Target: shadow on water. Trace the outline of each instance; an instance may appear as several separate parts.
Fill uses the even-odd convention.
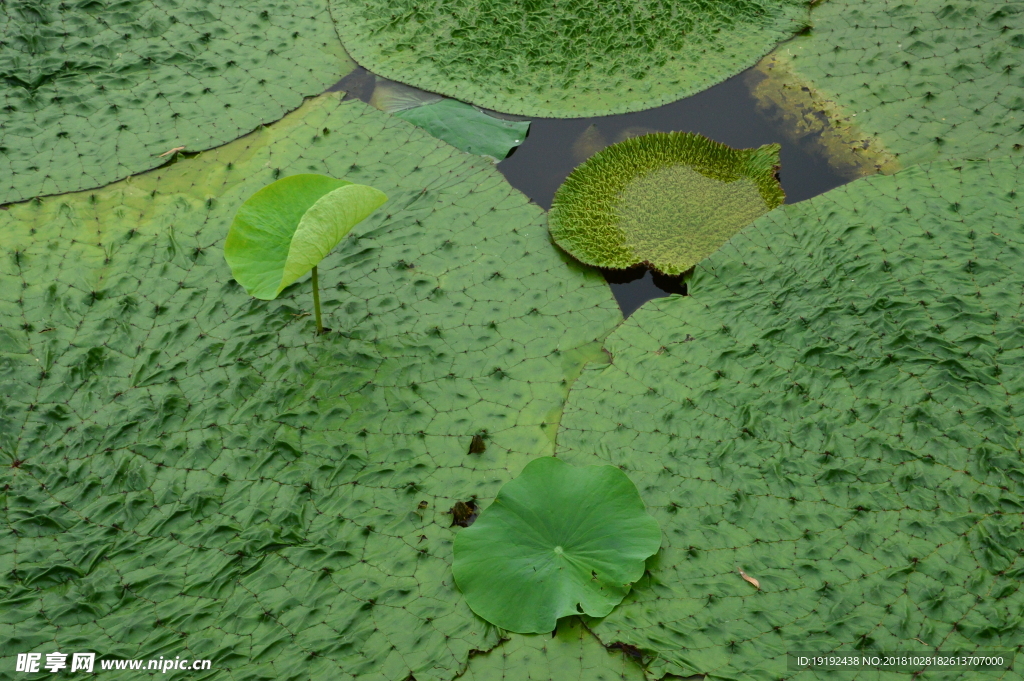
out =
[[[839,174],[827,161],[823,149],[812,136],[796,142],[787,135],[783,123],[760,110],[748,86],[753,74],[745,72],[694,96],[647,111],[599,117],[568,119],[533,118],[527,138],[511,155],[496,165],[510,183],[544,209],[549,209],[555,192],[572,170],[603,147],[633,136],[659,131],[694,132],[736,148],[749,148],[771,143],[781,144],[779,177],[789,203],[802,201],[849,182],[852,178]],[[667,277],[639,267],[624,271],[602,270],[623,313],[627,317],[648,300],[675,294],[685,295],[686,286],[681,277]],[[331,91],[345,90],[349,96],[368,101],[373,91],[374,75],[358,67],[354,72],[332,87]]]

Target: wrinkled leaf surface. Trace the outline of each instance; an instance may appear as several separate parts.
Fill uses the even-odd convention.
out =
[[[496,630],[471,613],[451,575],[451,507],[459,500],[490,498],[532,458],[552,454],[554,432],[569,385],[620,316],[604,281],[567,261],[549,242],[542,211],[509,186],[489,162],[453,149],[405,122],[333,93],[310,101],[280,121],[215,151],[97,190],[14,205],[0,214],[0,365],[0,455],[5,463],[4,541],[0,543],[3,669],[14,669],[16,652],[93,649],[102,657],[145,658],[183,654],[212,661],[217,678],[451,679],[465,668],[471,650],[488,650],[499,642]],[[283,175],[317,172],[380,188],[390,197],[387,208],[364,219],[323,265],[325,323],[344,332],[315,337],[305,287],[293,285],[272,302],[254,300],[234,281],[220,251],[231,219],[243,202],[279,172]],[[487,432],[486,452],[467,455],[473,435]]]
[[[646,577],[608,617],[591,625],[598,638],[626,641],[653,656],[650,675],[701,673],[730,678],[812,678],[786,670],[786,651],[897,651],[1014,649],[1024,643],[1020,621],[1024,567],[1024,469],[1020,452],[1024,413],[1024,328],[1021,324],[1024,170],[1009,158],[985,162],[938,162],[889,175],[866,178],[761,217],[695,269],[688,296],[649,301],[612,334],[605,346],[612,361],[590,366],[572,389],[559,434],[559,457],[573,464],[619,464],[636,483],[664,532],[665,544]],[[869,678],[896,680],[906,675],[879,671]],[[1019,671],[999,671],[999,678],[1020,679]],[[741,574],[757,578],[757,590]]]
[[[269,0],[241,3],[208,2],[204,0],[61,3],[9,0],[0,14],[0,193],[0,204],[51,194],[96,187],[168,162],[165,152],[179,148],[191,153],[221,145],[276,119],[300,105],[305,97],[320,93],[355,67],[336,36],[325,0],[298,0],[284,4]]]

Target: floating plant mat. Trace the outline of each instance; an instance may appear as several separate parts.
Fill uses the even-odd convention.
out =
[[[766,145],[756,149],[735,150],[693,133],[653,133],[625,140],[599,152],[573,171],[555,194],[548,220],[554,241],[581,262],[603,268],[626,269],[642,263],[671,276],[683,273],[710,254],[751,221],[783,203],[785,197],[776,176],[779,166],[779,144]]]
[[[861,167],[860,173],[893,172],[899,168],[940,158],[983,158],[1018,152],[1024,142],[1024,75],[1019,68],[1024,52],[1024,5],[1017,3],[990,3],[961,0],[830,0],[816,4],[811,14],[812,32],[782,45],[753,71],[754,94],[768,110],[787,120],[796,135],[818,134],[840,163]]]
[[[506,120],[492,116],[471,105],[382,78],[375,77],[376,83],[368,102],[380,110],[391,113],[424,129],[431,134],[463,151],[488,157],[497,162],[507,157],[511,150],[524,141],[531,122]]]
[[[598,638],[628,643],[651,655],[650,677],[700,672],[726,678],[805,678],[787,669],[786,651],[1012,650],[1024,643],[1020,622],[1024,568],[1024,463],[1020,452],[1024,415],[1024,329],[1022,325],[1024,168],[1006,158],[992,161],[940,162],[856,181],[810,200],[781,208],[757,220],[695,269],[688,295],[649,302],[612,334],[605,345],[612,363],[591,364],[572,388],[558,436],[558,457],[571,464],[618,464],[635,483],[664,531],[664,543],[646,584],[642,580],[608,617],[590,624]],[[1022,679],[1020,670],[1000,670],[999,679]],[[880,672],[870,678],[897,680],[907,675]]]
[[[141,658],[185,650],[240,678],[303,675],[313,678],[450,679],[465,668],[470,650],[488,650],[499,642],[497,631],[472,614],[451,579],[451,509],[459,500],[488,500],[532,458],[552,454],[554,432],[569,385],[621,317],[601,276],[578,267],[550,244],[542,211],[508,186],[491,162],[458,151],[405,122],[333,93],[310,101],[278,123],[200,156],[96,190],[19,204],[0,212],[0,450],[7,467],[0,589],[6,600],[0,638],[9,666],[16,651],[88,647],[106,657]],[[233,214],[246,198],[278,177],[314,172],[378,188],[390,198],[321,262],[326,336],[314,334],[308,278],[300,279],[273,301],[254,300],[232,279],[221,250]]]
[[[714,0],[702,3],[558,3],[551,1],[523,4],[513,0],[489,0],[455,3],[438,0],[384,1],[330,0],[332,13],[345,46],[361,65],[380,75],[498,111],[529,116],[576,117],[638,111],[686,97],[738,73],[806,25],[809,4],[803,0]]]
[[[97,186],[167,163],[172,148],[193,152],[223,144],[298,107],[306,96],[319,94],[355,66],[337,38],[324,0],[300,0],[283,4],[269,0],[248,3],[212,3],[196,0],[168,3],[155,0],[140,0],[129,3],[46,3],[10,0],[0,15],[0,131],[0,204]]]

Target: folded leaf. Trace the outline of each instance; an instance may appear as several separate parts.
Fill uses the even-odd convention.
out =
[[[272,300],[286,287],[308,272],[339,243],[349,231],[386,201],[388,197],[378,190],[321,175],[301,174],[281,179],[263,188],[243,203],[232,222],[224,248],[225,257],[235,278],[249,294],[259,299]]]

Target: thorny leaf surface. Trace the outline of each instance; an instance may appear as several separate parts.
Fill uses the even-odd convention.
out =
[[[955,163],[942,161],[884,176],[865,178],[805,202],[781,207],[754,222],[696,268],[687,296],[649,301],[607,339],[611,362],[588,367],[570,393],[558,438],[558,456],[571,464],[619,464],[636,484],[664,533],[663,551],[621,605],[591,627],[601,640],[630,643],[653,657],[650,674],[702,672],[729,678],[816,678],[787,671],[786,651],[1013,650],[1022,644],[1024,475],[1020,452],[1024,410],[1024,328],[1022,324],[1024,232],[1024,170],[1011,159]],[[863,671],[851,679],[896,679],[906,675]],[[1002,671],[998,679],[1021,679],[1020,671]],[[758,580],[759,590],[744,580],[740,570]]]
[[[224,144],[298,107],[306,96],[319,94],[354,67],[337,37],[324,0],[260,0],[244,3],[213,3],[202,0],[137,0],[111,3],[8,0],[0,18],[0,204],[98,186],[165,164],[163,153],[180,146],[192,153]]]
[[[591,0],[523,2],[516,0],[331,0],[331,10],[344,43],[356,61],[373,72],[412,85],[498,111],[529,116],[578,117],[638,111],[668,103],[703,90],[753,65],[763,55],[806,25],[809,5],[803,0],[712,0],[705,2],[610,3]]]
[[[453,583],[450,567],[454,529],[447,511],[457,500],[490,498],[532,458],[553,453],[553,434],[568,387],[620,315],[602,278],[576,267],[549,243],[543,212],[510,187],[488,161],[459,152],[413,126],[338,95],[325,95],[275,124],[214,151],[98,190],[15,205],[0,214],[0,455],[6,467],[2,517],[7,537],[0,546],[1,645],[4,669],[13,669],[15,652],[92,649],[104,657],[141,658],[168,654],[212,659],[215,678],[271,678],[450,679],[465,667],[470,650],[492,648],[498,632],[471,613]],[[288,288],[274,301],[253,300],[233,281],[220,251],[232,215],[244,199],[282,173],[323,173],[379,188],[391,198],[323,261],[325,323],[344,332],[315,336],[305,281]],[[487,431],[486,452],[467,455],[473,435]]]
[[[629,138],[600,151],[575,169],[556,192],[548,218],[553,241],[583,263],[605,268],[626,269],[643,263],[667,275],[683,274],[712,253],[754,219],[783,203],[785,196],[778,179],[780,145],[772,144],[755,149],[735,149],[694,133],[655,133]]]

